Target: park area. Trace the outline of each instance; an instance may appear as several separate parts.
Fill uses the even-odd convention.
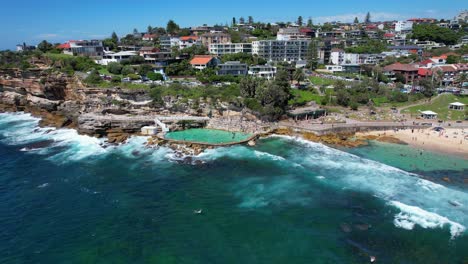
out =
[[[450,110],[448,106],[452,103],[459,102],[468,105],[468,96],[456,96],[452,94],[441,94],[440,96],[434,97],[429,101],[425,102],[421,104],[412,106],[401,110],[401,114],[411,114],[412,118],[420,115],[420,111],[432,111],[438,113],[438,119],[445,120],[450,120],[454,121],[459,120],[464,120],[467,116],[467,109],[465,106],[465,110]]]

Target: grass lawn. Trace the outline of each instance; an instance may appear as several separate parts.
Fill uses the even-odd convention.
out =
[[[321,100],[324,97],[310,91],[294,89],[290,91],[294,98],[289,101],[289,105],[302,105],[307,103],[308,102],[314,101],[320,104]]]
[[[50,58],[53,59],[62,59],[71,58],[75,56],[61,53],[56,54],[58,53],[47,53],[43,55],[45,55],[45,56]]]
[[[468,105],[468,96],[456,96],[452,94],[444,94],[422,105],[415,106],[402,110],[402,113],[409,113],[413,116],[418,116],[420,111],[424,111],[429,110],[438,113],[438,119],[447,120],[463,120],[465,117],[465,111],[461,111],[451,110],[448,109],[449,104],[457,101]]]
[[[330,79],[323,78],[316,76],[312,76],[311,75],[310,80],[312,84],[321,86],[323,85],[327,86],[332,85],[336,82],[334,80],[330,80]]]

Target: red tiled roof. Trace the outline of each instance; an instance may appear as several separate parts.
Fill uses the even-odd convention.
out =
[[[191,65],[204,65],[209,63],[214,57],[210,55],[196,55],[190,62]]]
[[[427,59],[425,60],[420,62],[419,65],[427,65],[433,63],[433,61],[429,59]]]
[[[181,39],[179,40],[183,41],[194,40],[198,40],[198,36],[183,36],[179,38]]]
[[[418,71],[418,75],[421,76],[432,76],[432,70],[430,69],[423,68],[419,68]]]
[[[299,31],[302,33],[310,33],[314,32],[312,29],[308,28],[301,28]]]
[[[63,43],[65,44],[61,44],[56,47],[59,49],[69,49],[70,47],[70,43]]]
[[[155,34],[145,34],[144,33],[143,38],[155,38],[158,36]]]
[[[396,35],[392,33],[386,33],[385,32],[384,37],[388,37],[386,38],[390,37],[394,37]]]
[[[414,64],[407,64],[395,63],[384,67],[384,71],[388,72],[391,71],[408,71],[406,72],[414,71],[418,71],[418,66]]]

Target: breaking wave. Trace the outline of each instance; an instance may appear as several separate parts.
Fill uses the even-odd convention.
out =
[[[240,200],[238,207],[246,209],[253,209],[271,206],[283,206],[292,205],[309,206],[315,203],[310,193],[317,191],[317,186],[324,185],[340,190],[345,189],[364,192],[384,201],[393,208],[400,210],[394,217],[393,223],[396,227],[411,230],[416,225],[426,228],[440,228],[449,227],[452,238],[463,234],[468,223],[468,212],[466,208],[468,201],[468,194],[462,191],[449,188],[420,178],[416,175],[381,163],[361,158],[357,156],[316,143],[309,142],[301,139],[284,136],[276,136],[279,143],[275,148],[267,149],[259,147],[234,146],[210,149],[192,159],[204,162],[216,162],[223,159],[237,160],[249,160],[275,166],[282,170],[275,175],[265,176],[255,176],[256,172],[239,179],[232,184],[232,194]],[[91,162],[111,154],[115,154],[150,162],[165,163],[179,159],[170,148],[145,148],[147,137],[131,137],[126,144],[116,146],[106,145],[104,140],[77,134],[76,130],[68,129],[40,128],[38,125],[39,119],[23,113],[0,114],[0,143],[17,146],[19,150],[32,155],[44,155],[53,162],[62,163],[73,161]],[[39,148],[30,147],[34,142],[52,141]]]

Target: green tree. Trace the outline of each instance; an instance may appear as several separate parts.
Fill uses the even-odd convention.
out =
[[[118,43],[119,39],[115,31],[111,34],[111,39],[116,45]]]
[[[461,88],[462,86],[465,82],[468,82],[468,74],[466,73],[461,73],[457,76],[456,81],[460,86]]]
[[[296,69],[296,72],[295,70],[293,78],[299,83],[305,80],[305,75],[303,70],[301,69]]]
[[[245,20],[244,17],[240,17],[239,20],[240,25],[241,24],[245,24]]]
[[[123,67],[120,63],[116,62],[111,62],[107,65],[107,69],[110,73],[118,75],[121,74]]]
[[[354,22],[354,24],[359,24],[359,20],[358,17],[355,17]]]
[[[131,74],[133,74],[135,72],[133,68],[134,67],[132,67],[128,65],[127,65],[123,67],[121,71],[121,74],[125,76]]]
[[[148,25],[147,29],[147,33],[150,34],[153,32],[153,27],[150,25]]]
[[[447,58],[446,63],[448,64],[452,64],[459,63],[460,61],[460,57],[458,56],[452,55],[448,55]]]
[[[413,26],[413,32],[411,38],[420,40],[421,41],[432,41],[440,43],[443,43],[447,45],[453,45],[457,43],[459,38],[459,35],[451,29],[439,27],[438,25],[434,24],[419,24]]]
[[[233,17],[232,20],[232,26],[238,25],[237,24],[237,22],[235,17]]]
[[[366,16],[365,17],[365,22],[366,24],[371,23],[371,16],[370,12],[367,12]]]
[[[301,16],[299,16],[297,20],[297,24],[300,26],[304,25],[303,24],[303,17]]]
[[[239,86],[241,96],[245,98],[254,98],[257,90],[261,84],[261,80],[248,76],[250,77],[245,77],[241,79]]]
[[[248,19],[248,24],[252,25],[254,22],[254,20],[252,16],[249,16]]]
[[[173,20],[169,20],[166,27],[166,32],[169,34],[174,34],[180,29],[178,24],[176,24]]]
[[[308,28],[312,28],[313,26],[313,21],[310,17],[307,22],[307,26]]]
[[[164,79],[162,74],[161,73],[157,73],[150,71],[152,72],[148,72],[146,76],[148,76],[146,77],[153,81],[163,81]]]
[[[147,64],[142,64],[138,69],[138,74],[143,76],[147,75],[148,72],[152,72],[153,68],[151,65]]]
[[[37,49],[38,49],[44,53],[50,52],[53,48],[54,48],[52,44],[45,40],[44,40],[38,44]]]
[[[85,83],[93,85],[99,84],[102,80],[102,78],[100,76],[98,71],[94,70],[84,79]]]
[[[318,47],[317,42],[316,40],[312,40],[309,45],[306,57],[307,61],[307,64],[310,69],[313,70],[317,69],[319,60],[318,53]]]

